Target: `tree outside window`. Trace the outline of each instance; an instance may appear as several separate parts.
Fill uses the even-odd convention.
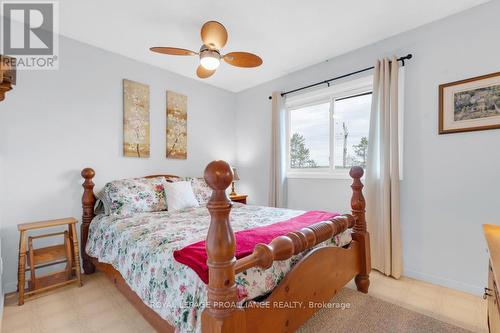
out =
[[[306,148],[305,138],[298,133],[294,133],[290,140],[290,168],[317,168],[317,164],[310,156],[310,152],[308,148]]]

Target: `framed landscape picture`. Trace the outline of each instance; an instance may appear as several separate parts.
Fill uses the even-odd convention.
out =
[[[439,134],[444,134],[460,132],[494,129],[500,129],[500,72],[472,78],[460,81],[439,85]]]

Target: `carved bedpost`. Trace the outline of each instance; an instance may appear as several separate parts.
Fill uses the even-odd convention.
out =
[[[358,290],[367,294],[370,283],[369,278],[369,274],[371,270],[370,247],[370,241],[366,223],[365,212],[366,203],[362,191],[364,185],[362,183],[360,179],[364,175],[364,170],[360,167],[351,167],[350,175],[353,179],[353,182],[351,186],[353,193],[352,192],[351,204],[352,212],[355,218],[355,222],[353,230],[352,238],[359,242],[360,247],[361,263],[361,268],[359,273],[355,278],[355,282]]]
[[[233,174],[230,165],[223,161],[213,161],[205,168],[204,178],[213,191],[207,206],[211,216],[211,220],[206,241],[206,249],[208,258],[207,263],[209,269],[208,304],[202,315],[202,333],[218,333],[245,332],[245,318],[243,310],[237,307],[237,291],[235,283],[235,250],[236,246],[234,234],[230,225],[229,216],[232,204],[228,198],[225,191],[232,182]]]
[[[83,263],[83,267],[85,274],[91,274],[95,272],[95,267],[90,258],[87,254],[85,250],[88,237],[88,232],[90,224],[95,215],[94,212],[94,208],[96,200],[93,190],[95,184],[94,184],[92,180],[95,175],[95,171],[90,168],[86,168],[81,171],[81,176],[85,179],[82,185],[84,189],[82,197],[82,207],[83,211],[82,216],[81,232],[80,236],[81,238],[80,242],[81,246],[81,255]]]

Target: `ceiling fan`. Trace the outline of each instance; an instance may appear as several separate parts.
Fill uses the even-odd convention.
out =
[[[261,65],[263,61],[260,57],[254,54],[246,52],[232,52],[222,55],[221,50],[226,44],[228,37],[227,31],[223,25],[216,21],[208,21],[201,27],[201,37],[203,44],[198,52],[180,48],[168,47],[150,47],[151,51],[163,54],[185,56],[199,55],[200,63],[196,72],[197,76],[204,79],[213,75],[220,64],[221,59],[233,66],[246,68],[257,67]]]

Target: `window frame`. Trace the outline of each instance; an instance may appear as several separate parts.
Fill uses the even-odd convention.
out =
[[[335,134],[335,124],[333,120],[335,112],[335,101],[337,100],[368,93],[373,91],[373,75],[368,76],[333,85],[329,87],[311,92],[293,96],[286,99],[285,104],[285,125],[286,147],[286,174],[287,178],[307,178],[330,179],[350,179],[348,170],[343,170],[335,169],[334,160]],[[329,166],[317,168],[290,168],[290,145],[291,123],[291,112],[306,107],[325,103],[330,102],[329,115]]]

